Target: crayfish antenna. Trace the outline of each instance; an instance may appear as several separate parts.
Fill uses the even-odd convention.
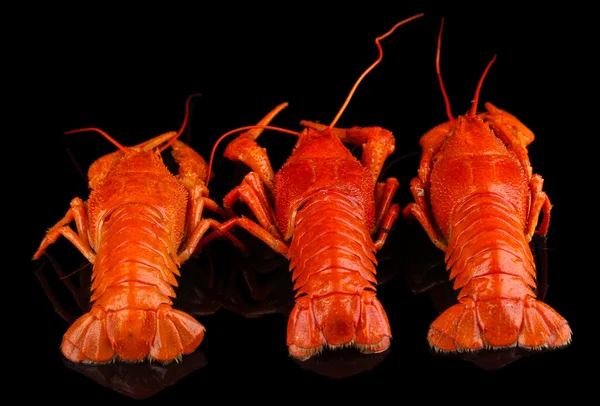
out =
[[[358,86],[364,78],[375,66],[379,64],[382,59],[383,51],[381,46],[380,41],[390,35],[400,26],[415,19],[422,17],[425,13],[421,13],[414,16],[408,18],[395,24],[389,31],[375,39],[376,45],[379,51],[379,56],[377,60],[362,73],[353,86],[344,103],[335,117],[329,126],[329,128],[333,128],[345,110],[356,90]]]
[[[102,135],[120,150],[125,153],[129,151],[129,148],[122,145],[113,138],[108,134],[102,130],[98,128],[92,127],[87,127],[89,128],[84,128],[71,130],[64,133],[65,135],[82,132],[93,131],[94,131]]]
[[[196,97],[200,97],[202,95],[199,93],[194,93],[189,95],[186,101],[185,106],[185,114],[184,119],[180,128],[177,132],[176,136],[172,137],[162,148],[161,146],[160,152],[165,150],[175,142],[182,134],[186,127],[188,123],[190,112],[190,103],[192,98]]]
[[[193,97],[202,95],[198,93],[195,93],[190,95],[186,101],[186,110],[183,122],[181,127],[174,137],[168,133],[163,136],[165,137],[158,137],[152,140],[152,142],[140,144],[143,148],[146,151],[155,147],[166,140],[164,139],[168,137],[169,141],[159,151],[162,152],[172,144],[175,140],[181,136],[187,125],[189,114],[189,107],[190,101]],[[120,150],[125,153],[130,152],[130,148],[122,145],[112,137],[104,131],[98,128],[92,127],[76,129],[65,132],[66,135],[80,132],[95,131],[102,135]]]
[[[472,116],[476,115],[476,111],[478,103],[478,101],[481,89],[484,79],[486,76],[491,66],[494,62],[496,58],[495,54],[492,59],[488,64],[481,77],[479,81],[476,89],[474,98],[469,115]]]
[[[446,109],[446,111],[449,121],[455,121],[454,116],[452,115],[450,102],[446,91],[443,82],[441,74],[440,65],[440,61],[441,43],[442,35],[444,24],[444,17],[441,20],[440,30],[438,36],[438,42],[436,56],[436,70],[438,79],[440,86],[440,88],[444,98]]]

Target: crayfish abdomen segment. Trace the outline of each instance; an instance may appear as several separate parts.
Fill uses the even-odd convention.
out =
[[[387,316],[375,293],[375,246],[365,224],[364,212],[342,195],[330,191],[307,202],[296,216],[295,233],[289,248],[290,267],[297,292],[295,306],[289,318],[287,342],[291,356],[305,360],[326,348],[332,349],[352,346],[366,353],[383,352],[389,347],[391,332]]]

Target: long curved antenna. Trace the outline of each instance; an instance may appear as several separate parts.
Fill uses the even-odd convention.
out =
[[[365,76],[382,60],[383,52],[380,41],[388,36],[393,33],[395,29],[404,24],[415,19],[422,17],[425,13],[421,13],[406,19],[400,22],[395,25],[386,33],[376,38],[375,41],[379,51],[379,57],[370,67],[365,70],[357,80],[352,88],[345,101],[341,108],[329,126],[329,128],[333,128],[343,113],[350,101],[358,86]]]
[[[193,97],[199,97],[202,95],[199,93],[192,93],[187,99],[185,105],[185,114],[184,119],[180,128],[177,133],[177,135],[172,138],[162,147],[158,150],[161,152],[165,150],[170,146],[180,137],[188,123],[190,106],[190,102]]]
[[[125,153],[129,151],[128,147],[122,145],[104,131],[98,128],[92,127],[87,127],[89,128],[84,128],[71,130],[64,133],[65,135],[82,132],[93,131],[97,132],[103,136],[113,144],[120,150]]]
[[[450,102],[444,86],[441,74],[440,65],[440,61],[441,43],[442,35],[444,24],[444,18],[442,18],[441,23],[440,30],[438,36],[438,42],[436,56],[436,70],[438,79],[445,103],[447,116],[450,121],[454,121],[454,118],[452,114],[451,109]]]
[[[476,113],[479,97],[481,89],[484,79],[486,76],[491,66],[494,62],[496,59],[496,55],[494,55],[492,59],[488,64],[481,77],[478,83],[475,93],[474,99],[469,114],[470,116],[474,116]]]
[[[207,188],[211,175],[211,171],[213,163],[217,145],[224,139],[230,135],[240,132],[248,130],[258,129],[265,130],[265,129],[278,131],[284,133],[294,135],[299,137],[301,134],[295,131],[289,130],[282,128],[274,126],[262,125],[251,125],[237,128],[229,131],[218,138],[213,147],[210,156],[208,166],[207,175],[205,183]]]
[[[129,148],[121,144],[108,134],[104,131],[98,128],[94,127],[88,127],[86,128],[76,129],[64,132],[65,135],[82,132],[94,131],[102,135],[120,150],[125,153],[129,152]],[[177,135],[171,138],[168,143],[163,146],[160,150],[160,152],[164,151],[167,148],[179,137],[180,137],[186,127],[189,115],[189,103],[192,98],[198,96],[202,95],[198,93],[194,93],[189,96],[186,101],[186,110],[183,122],[181,127],[177,133]]]

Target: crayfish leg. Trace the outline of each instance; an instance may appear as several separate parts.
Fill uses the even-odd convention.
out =
[[[275,237],[266,230],[260,225],[245,217],[241,217],[237,219],[237,225],[243,228],[264,242],[276,252],[282,255],[287,256],[288,250],[289,248],[286,243],[282,240]]]
[[[543,180],[541,176],[535,173],[532,178],[530,183],[532,194],[532,200],[530,208],[529,218],[525,234],[529,242],[535,232],[536,233],[542,236],[546,236],[549,226],[550,218],[550,214],[552,206],[548,197],[542,189],[543,184]],[[539,229],[535,231],[538,223],[540,212],[543,212],[543,217]]]
[[[411,203],[404,208],[403,215],[408,218],[412,216],[418,220],[429,237],[436,247],[445,252],[447,248],[447,244],[444,237],[438,230],[429,213],[428,205],[425,196],[425,190],[420,178],[416,177],[411,181],[410,188],[411,191],[415,200],[415,203]]]
[[[243,251],[245,250],[245,245],[234,236],[227,231],[237,223],[237,219],[230,219],[223,223],[220,223],[213,219],[207,219],[202,220],[190,234],[178,256],[178,261],[182,263],[191,257],[196,252],[209,242],[218,237],[223,236],[227,238],[239,249]],[[212,226],[215,231],[204,237],[205,233]]]
[[[71,207],[67,212],[65,216],[51,228],[50,228],[33,257],[34,260],[38,260],[45,251],[51,244],[55,243],[59,236],[62,235],[70,241],[86,258],[92,265],[95,261],[96,255],[90,246],[88,235],[88,224],[87,213],[83,201],[79,198],[74,198],[71,202]],[[68,224],[74,220],[78,231],[77,235]]]
[[[376,185],[375,194],[376,215],[375,220],[375,227],[374,231],[376,231],[382,226],[382,222],[392,206],[392,200],[399,186],[399,181],[395,178],[388,178],[385,182],[381,182]],[[387,225],[391,227],[392,223]]]
[[[228,222],[222,224],[213,219],[203,219],[203,211],[207,204],[211,208],[222,215],[222,217],[228,217],[227,213],[212,201],[204,196],[205,185],[198,183],[191,188],[188,206],[187,217],[187,237],[179,254],[179,259],[180,263],[188,259],[193,253],[198,251],[207,243],[215,238],[222,236],[226,237],[239,249],[243,251],[246,246],[228,231],[233,225]],[[214,232],[203,238],[202,238],[210,226],[214,227]]]
[[[385,213],[381,225],[377,239],[375,242],[375,247],[378,251],[381,250],[386,241],[387,237],[398,217],[400,212],[400,206],[397,204],[393,204]]]
[[[258,221],[265,230],[279,240],[283,239],[277,227],[274,210],[270,203],[263,184],[258,174],[254,172],[249,172],[244,178],[241,184],[228,193],[223,200],[223,205],[225,209],[230,215],[234,215],[232,208],[235,203],[240,200],[246,203],[253,213]]]

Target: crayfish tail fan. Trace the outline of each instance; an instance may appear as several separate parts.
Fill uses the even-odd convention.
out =
[[[158,361],[165,362],[178,359],[181,355],[193,352],[200,344],[203,340],[205,332],[205,327],[190,315],[184,312],[174,309],[167,305],[162,305],[157,312],[157,327],[156,334],[150,352],[150,357]]]
[[[390,345],[391,333],[387,316],[380,302],[376,297],[375,292],[364,290],[361,295],[337,293],[312,299],[306,296],[297,299],[296,304],[289,319],[288,330],[288,341],[289,351],[292,356],[301,360],[306,359],[321,352],[324,348],[331,349],[353,347],[364,353],[379,353],[388,349]]]
[[[481,349],[496,349],[517,347],[534,350],[544,350],[563,347],[569,344],[571,340],[571,331],[567,321],[549,306],[542,302],[532,298],[520,300],[497,298],[492,300],[476,302],[472,300],[465,300],[451,307],[442,313],[431,325],[428,335],[429,343],[435,350],[445,352],[456,352],[473,351]]]
[[[157,310],[125,309],[105,312],[98,306],[94,306],[92,310],[78,318],[64,335],[61,347],[62,354],[72,362],[103,364],[118,360],[128,362],[141,362],[147,358],[166,364],[196,350],[203,340],[205,329],[195,318],[166,304],[161,304]]]
[[[79,317],[69,328],[64,335],[61,345],[61,351],[66,358],[73,362],[96,363],[107,363],[112,361],[115,356],[115,352],[109,339],[107,334],[105,318],[94,315],[94,310]]]
[[[567,321],[551,307],[542,301],[531,299],[526,304],[524,315],[523,323],[518,345],[522,347],[537,349],[559,348],[569,345],[571,341],[572,332]]]

